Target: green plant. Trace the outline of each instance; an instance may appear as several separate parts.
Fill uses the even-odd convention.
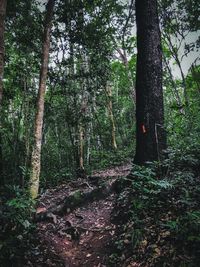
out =
[[[23,255],[29,245],[30,239],[30,234],[34,228],[34,225],[32,221],[32,216],[34,209],[34,202],[30,199],[28,193],[18,187],[7,186],[4,190],[3,195],[2,202],[0,208],[1,215],[0,218],[1,231],[0,232],[0,260],[1,266],[13,266],[11,262],[15,262],[16,266],[20,266]]]
[[[200,253],[198,248],[200,244],[200,213],[199,209],[200,201],[200,183],[198,170],[199,162],[199,146],[188,145],[184,150],[181,143],[180,148],[174,149],[168,149],[168,156],[159,167],[157,163],[149,163],[145,166],[134,166],[128,177],[124,178],[124,183],[122,183],[127,189],[122,191],[118,199],[118,211],[122,218],[127,218],[121,231],[120,239],[124,241],[124,236],[131,235],[132,251],[129,249],[129,255],[135,255],[135,259],[148,258],[148,266],[195,266],[200,258]],[[122,254],[126,252],[126,247],[122,246],[120,253]],[[187,255],[185,259],[181,259],[182,254]],[[124,213],[119,212],[120,204]],[[162,258],[160,255],[161,250],[163,254]],[[125,202],[126,208],[123,207]]]

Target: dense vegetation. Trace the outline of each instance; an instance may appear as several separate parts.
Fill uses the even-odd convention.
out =
[[[136,26],[145,27],[144,16],[136,5],[138,1],[121,1],[107,0],[83,1],[79,0],[71,1],[3,0],[0,4],[0,167],[0,265],[7,267],[15,259],[17,266],[23,266],[22,260],[26,246],[32,242],[34,228],[33,217],[35,202],[30,196],[30,187],[33,182],[34,167],[39,177],[39,195],[47,189],[89,175],[95,170],[100,170],[134,160],[135,151],[136,155],[131,173],[120,180],[120,190],[112,219],[123,226],[119,229],[110,259],[110,266],[121,266],[125,259],[133,259],[144,266],[198,266],[200,259],[199,247],[200,243],[200,179],[199,175],[200,163],[200,70],[198,53],[200,41],[199,36],[199,1],[174,0],[140,1],[152,7],[158,3],[159,26],[154,28],[161,31],[161,37],[156,37],[157,42],[147,50],[137,49],[142,42],[142,33],[147,37],[150,29],[141,29],[135,33]],[[155,48],[160,41],[162,45],[162,58],[154,70],[151,64],[145,73],[143,68],[149,58],[150,50]],[[151,83],[155,88],[154,81],[159,78],[159,89],[148,96],[143,81]],[[146,124],[151,130],[151,138],[140,139],[141,124],[143,133],[146,134]],[[138,117],[148,110],[149,114],[144,120]],[[40,91],[42,84],[45,97],[40,99]],[[159,72],[160,79],[155,70],[163,65]],[[47,74],[46,80],[42,75],[45,71],[45,65]],[[142,53],[139,62],[136,52]],[[151,76],[145,74],[152,69]],[[49,51],[45,50],[49,42]],[[154,119],[159,112],[159,119]],[[151,140],[155,141],[152,149]],[[38,112],[43,108],[44,114]],[[39,105],[44,101],[44,107]]]

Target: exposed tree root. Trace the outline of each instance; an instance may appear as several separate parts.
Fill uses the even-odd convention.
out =
[[[115,191],[116,186],[117,184],[117,180],[116,180],[110,184],[104,184],[100,186],[96,187],[90,187],[85,191],[80,189],[74,191],[67,196],[58,204],[53,205],[48,208],[49,209],[43,208],[38,208],[34,216],[34,220],[37,222],[50,219],[51,220],[55,223],[57,222],[56,214],[57,215],[67,214],[71,212],[76,208],[85,204],[90,201],[92,201],[104,198],[108,196],[111,192]]]

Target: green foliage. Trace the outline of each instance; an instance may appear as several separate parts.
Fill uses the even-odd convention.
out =
[[[135,117],[134,88],[136,72],[136,36],[132,36],[133,22],[133,12],[129,15],[128,4],[113,0],[104,1],[97,0],[93,1],[57,1],[52,30],[50,59],[45,106],[42,147],[41,181],[40,188],[43,190],[74,178],[79,164],[80,149],[79,130],[80,123],[84,129],[84,169],[89,173],[96,169],[102,169],[120,164],[133,158],[135,142]],[[166,128],[170,148],[166,151],[167,157],[163,163],[149,164],[145,167],[134,166],[130,176],[122,181],[127,187],[119,196],[120,204],[126,212],[124,217],[129,220],[122,227],[123,232],[121,239],[117,241],[117,252],[128,248],[130,252],[139,250],[146,242],[159,244],[159,235],[166,246],[165,259],[174,257],[188,247],[196,248],[199,244],[199,228],[200,220],[199,201],[200,189],[199,180],[200,156],[200,96],[199,92],[200,70],[196,60],[185,76],[185,84],[189,102],[186,108],[185,101],[183,80],[170,74],[166,65],[164,71],[164,93]],[[5,60],[3,105],[1,111],[1,141],[3,170],[0,174],[3,186],[0,203],[0,265],[7,267],[16,257],[18,262],[27,244],[32,226],[31,217],[33,204],[22,188],[28,187],[31,154],[33,139],[33,134],[42,46],[42,38],[44,13],[37,1],[10,0],[8,4],[5,33]],[[184,37],[187,30],[198,30],[198,0],[163,0],[158,2],[163,36],[163,51],[170,68],[177,53],[181,52],[184,42],[186,55],[197,50],[199,41],[187,44]],[[108,99],[112,99],[112,110],[116,128],[117,151],[112,148],[111,129],[108,108]],[[113,265],[119,261],[119,254],[115,252],[110,259]],[[177,251],[169,255],[169,243],[173,244]],[[112,96],[106,96],[106,85],[111,86]],[[148,244],[148,251],[155,252]],[[172,47],[169,46],[169,40],[173,41]],[[178,243],[184,245],[178,248]],[[12,187],[5,186],[12,183]],[[3,264],[3,259],[8,261]]]
[[[0,264],[2,267],[13,266],[12,263],[15,262],[15,266],[21,266],[24,255],[25,252],[30,245],[31,239],[31,233],[34,228],[32,220],[32,215],[34,211],[34,203],[29,197],[27,193],[22,190],[18,187],[7,186],[1,194],[0,217]]]
[[[145,166],[134,166],[130,175],[123,180],[126,187],[128,186],[128,194],[123,191],[119,197],[115,216],[118,221],[122,218],[124,226],[120,231],[121,235],[117,242],[116,247],[118,251],[118,265],[122,254],[124,254],[137,260],[148,258],[148,266],[172,266],[182,266],[181,264],[188,264],[185,266],[194,266],[199,261],[200,257],[198,248],[200,244],[200,197],[199,199],[200,188],[199,171],[200,161],[199,147],[192,144],[183,151],[182,147],[176,150],[168,150],[168,157],[160,166],[156,163]],[[187,257],[186,263],[184,259],[180,259],[183,254]],[[119,249],[118,243],[123,244]],[[130,252],[130,248],[129,244],[133,245]]]
[[[113,150],[107,150],[93,151],[92,154],[92,161],[91,159],[92,168],[96,170],[99,169],[99,170],[107,168],[111,166],[117,166],[122,164],[126,161],[130,160],[133,154],[134,153],[132,148],[120,149],[119,147],[119,149],[115,151]]]

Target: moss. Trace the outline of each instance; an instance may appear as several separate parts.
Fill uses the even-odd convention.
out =
[[[82,200],[82,195],[83,195],[81,191],[79,190],[75,191],[75,192],[72,196],[72,202],[73,206],[79,204]]]

